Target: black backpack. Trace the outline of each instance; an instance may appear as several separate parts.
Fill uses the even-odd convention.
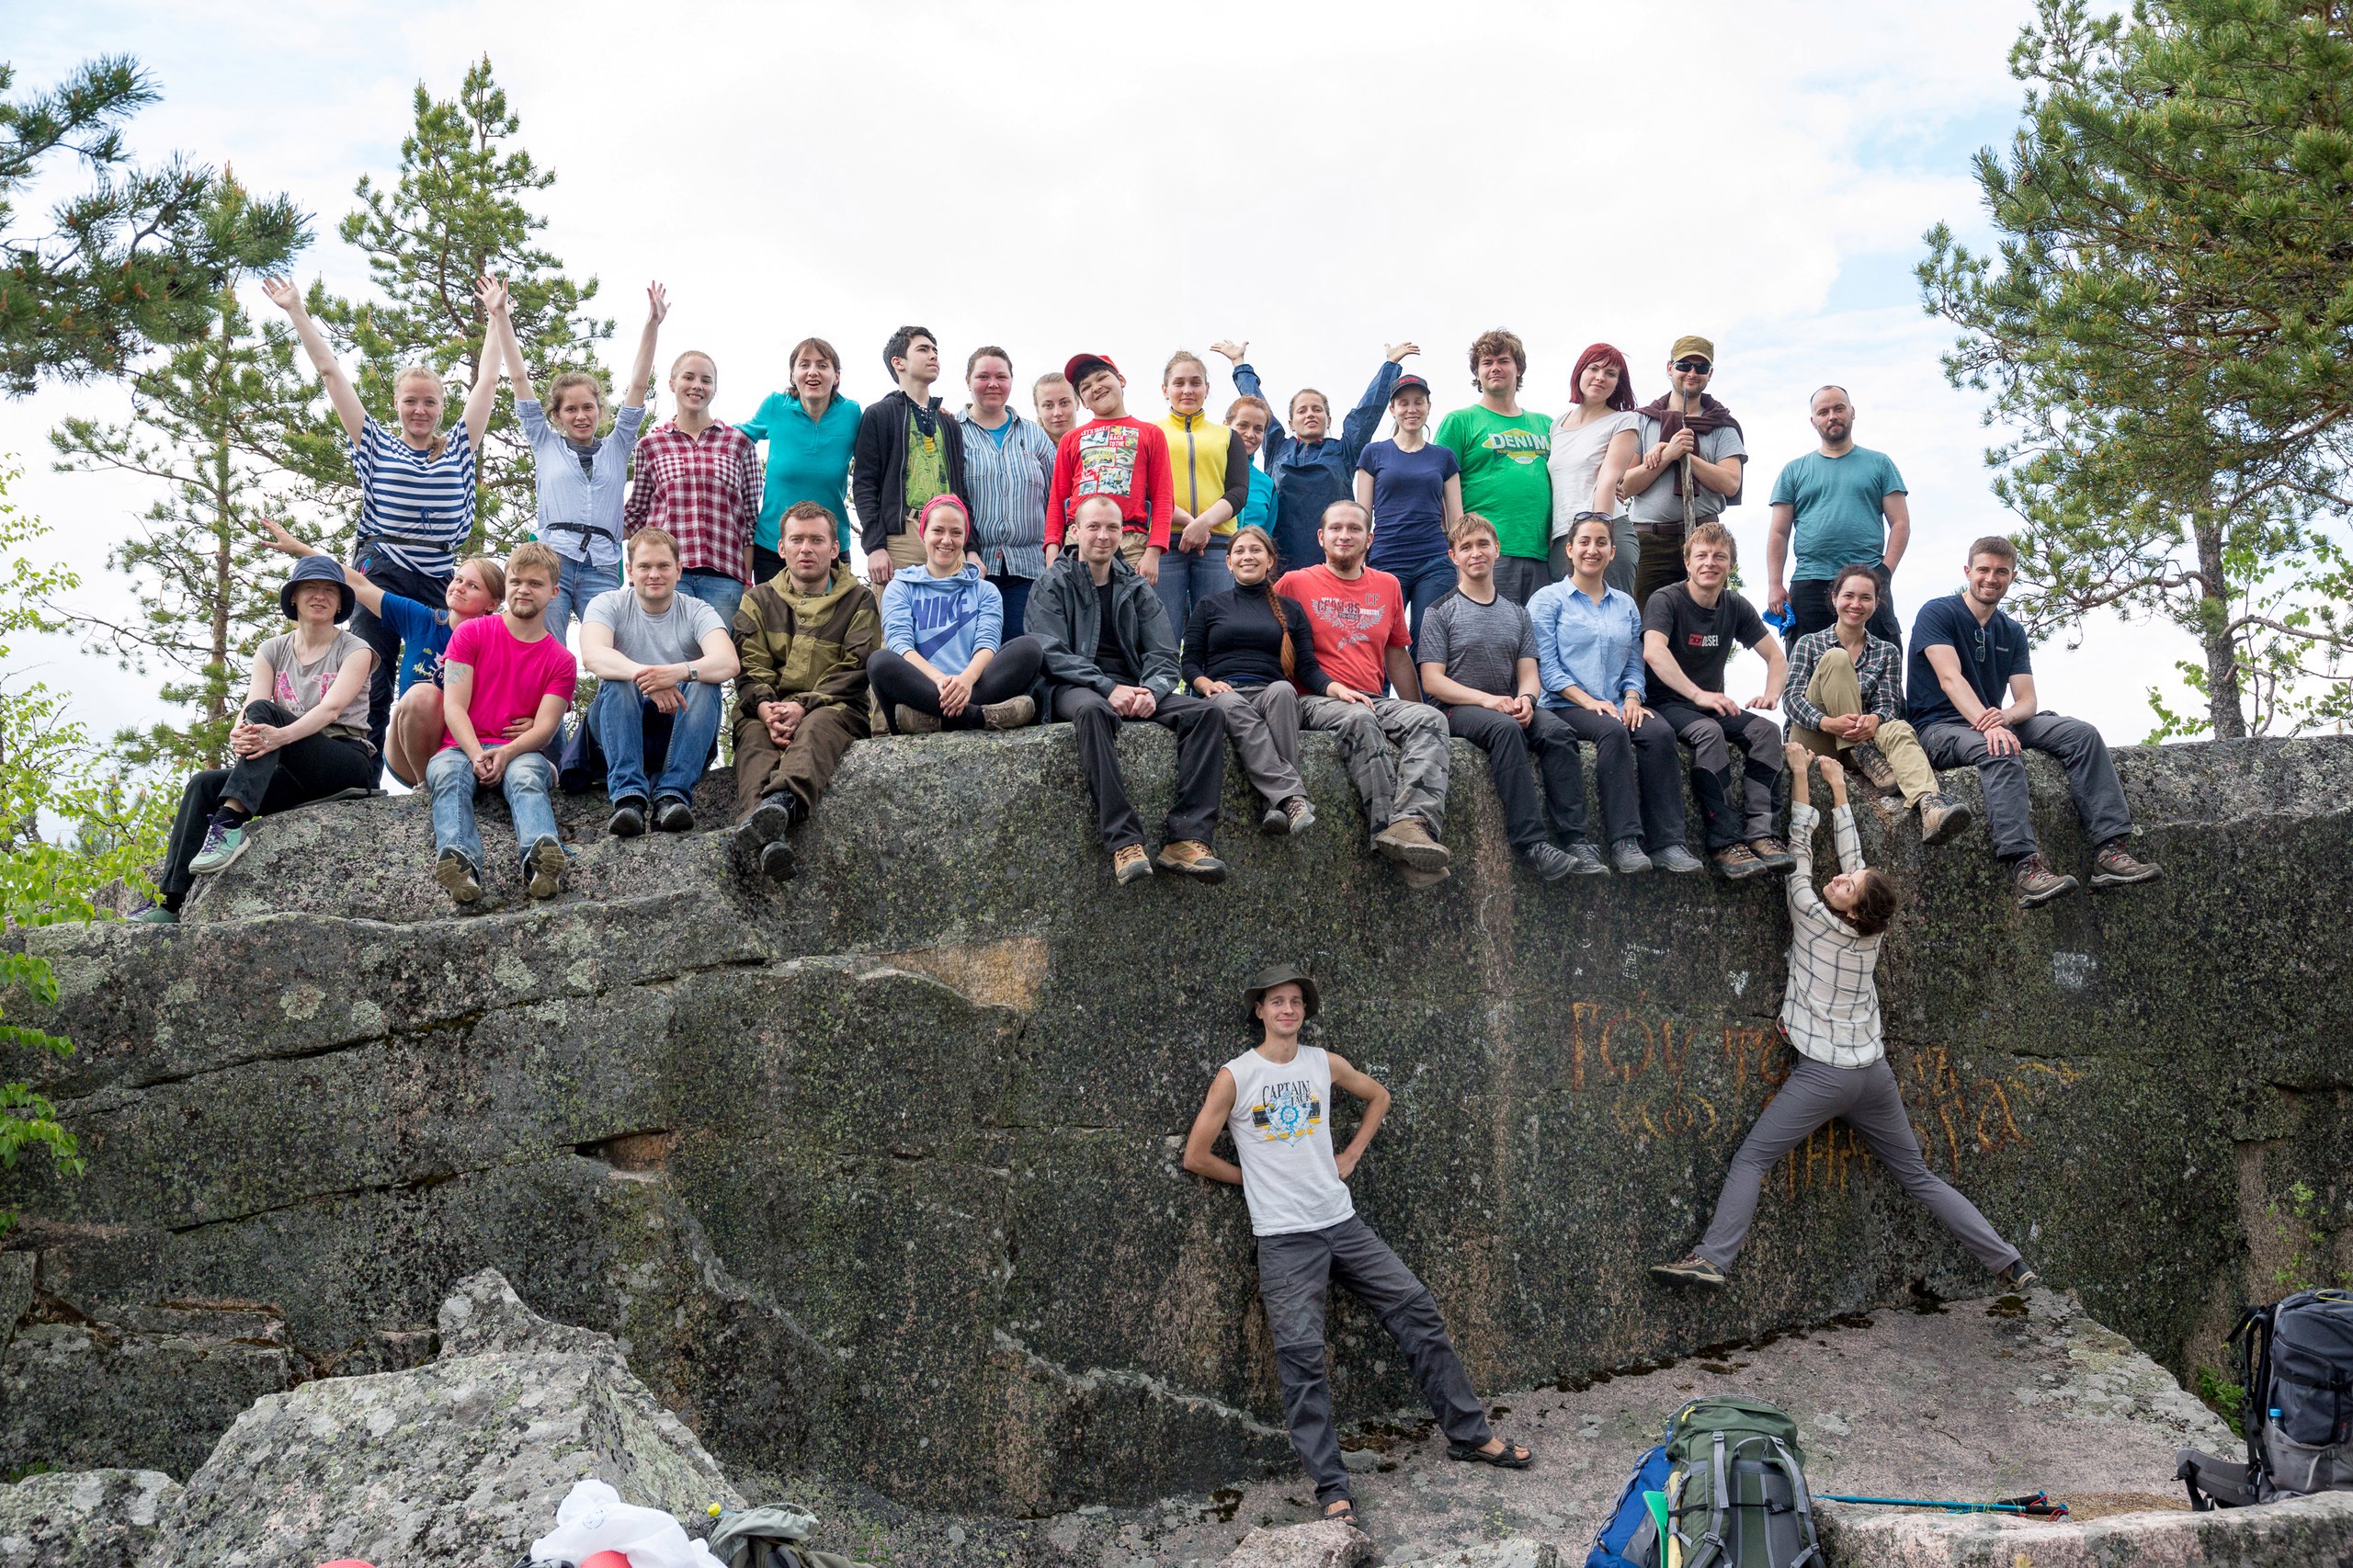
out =
[[[2218,1459],[2195,1449],[2179,1449],[2177,1478],[2185,1483],[2193,1509],[2238,1506],[2329,1491],[2353,1491],[2353,1290],[2302,1290],[2271,1306],[2247,1309],[2229,1339],[2238,1355],[2247,1458],[2243,1464]]]

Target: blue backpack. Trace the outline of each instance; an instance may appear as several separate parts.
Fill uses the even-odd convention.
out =
[[[1662,1443],[1643,1455],[1586,1560],[1586,1568],[1646,1568],[1658,1561],[1656,1526],[1643,1494],[1665,1491],[1670,1467],[1666,1448]]]

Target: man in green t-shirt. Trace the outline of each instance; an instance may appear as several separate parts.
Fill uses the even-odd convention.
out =
[[[1550,581],[1551,480],[1549,467],[1552,419],[1519,408],[1517,395],[1525,375],[1526,353],[1519,337],[1500,327],[1482,335],[1471,347],[1469,359],[1480,397],[1478,403],[1449,413],[1437,430],[1435,440],[1453,452],[1460,467],[1462,511],[1485,517],[1496,532],[1502,553],[1493,571],[1497,593],[1522,606]]]

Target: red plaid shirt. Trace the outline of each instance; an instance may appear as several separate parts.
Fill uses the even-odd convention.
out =
[[[661,528],[678,541],[681,569],[703,568],[748,581],[746,557],[760,508],[763,473],[752,441],[730,425],[714,421],[698,437],[690,437],[667,421],[637,444],[634,479],[624,511],[624,538],[648,527]]]

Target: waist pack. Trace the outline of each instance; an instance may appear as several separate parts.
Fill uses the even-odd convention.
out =
[[[2242,1315],[2229,1340],[2238,1355],[2246,1448],[2245,1463],[2224,1460],[2194,1449],[2179,1449],[2177,1472],[2195,1509],[2236,1506],[2331,1491],[2353,1491],[2353,1290],[2322,1290],[2297,1292],[2274,1305],[2252,1308]]]
[[[1669,1417],[1663,1443],[1644,1455],[1587,1557],[1586,1568],[1820,1568],[1822,1558],[1795,1424],[1786,1413],[1768,1403],[1712,1396],[1688,1403]],[[1663,1494],[1663,1507],[1654,1506],[1645,1493]]]

